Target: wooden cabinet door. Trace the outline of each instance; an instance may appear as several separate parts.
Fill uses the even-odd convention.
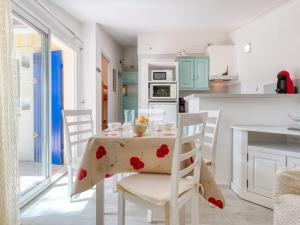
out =
[[[198,90],[208,90],[209,88],[209,59],[206,57],[200,58],[195,58],[194,65],[194,88]]]
[[[256,151],[248,151],[248,191],[270,198],[272,198],[273,193],[274,179],[275,174],[278,169],[286,166],[286,158],[285,156],[270,154],[265,153]]]
[[[287,158],[287,167],[290,168],[299,168],[300,170],[300,158],[288,157]]]
[[[191,57],[183,57],[178,60],[179,62],[179,89],[182,90],[193,90],[194,86],[194,59]]]

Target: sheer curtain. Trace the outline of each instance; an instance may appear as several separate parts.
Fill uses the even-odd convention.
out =
[[[18,123],[17,119],[18,101],[18,82],[17,75],[14,64],[13,37],[13,32],[11,0],[0,0],[0,225],[16,225],[20,224],[19,218],[18,195],[18,191],[19,187],[18,182],[18,172],[17,168],[18,164],[17,149],[17,133]]]

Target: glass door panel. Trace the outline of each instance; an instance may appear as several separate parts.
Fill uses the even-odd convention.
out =
[[[47,122],[45,118],[46,113],[45,106],[47,103],[45,93],[47,93],[46,88],[45,75],[46,61],[44,56],[47,54],[45,46],[47,46],[47,35],[43,32],[28,22],[21,18],[15,16],[13,20],[14,30],[15,49],[16,57],[19,69],[19,83],[20,107],[19,128],[18,151],[20,178],[20,189],[22,195],[40,184],[48,178],[48,168],[49,166],[46,141],[47,141]]]

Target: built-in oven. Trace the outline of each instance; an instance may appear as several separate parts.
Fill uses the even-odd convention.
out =
[[[170,100],[168,101],[176,100],[177,96],[177,88],[175,83],[150,83],[149,99],[152,100]]]
[[[151,73],[151,81],[158,82],[172,82],[173,80],[173,70],[152,70]]]

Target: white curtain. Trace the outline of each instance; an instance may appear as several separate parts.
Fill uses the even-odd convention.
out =
[[[11,0],[0,0],[0,225],[16,225],[20,224],[19,217],[18,197],[19,189],[18,174],[17,139],[18,119],[17,121],[18,99],[18,82],[17,75],[14,64],[14,52],[13,48],[14,44],[13,39],[13,30],[12,15]]]

